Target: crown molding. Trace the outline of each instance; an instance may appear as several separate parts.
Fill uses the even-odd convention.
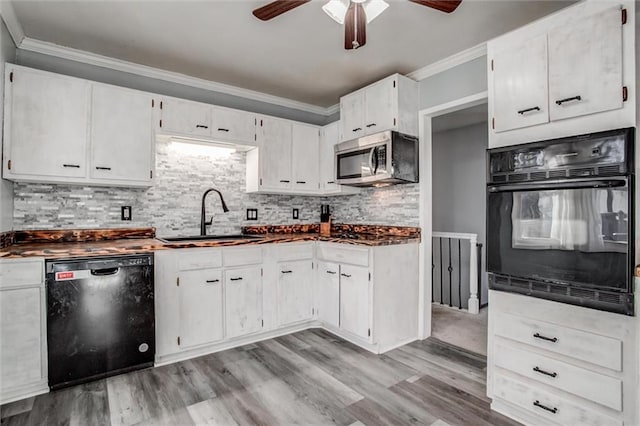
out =
[[[472,60],[487,55],[487,50],[486,43],[483,43],[455,54],[407,74],[408,77],[417,81],[421,80]]]
[[[13,40],[15,45],[19,47],[24,40],[25,36],[22,26],[18,20],[15,14],[14,8],[12,3],[8,1],[0,1],[0,14]]]
[[[324,116],[330,116],[334,111],[335,105],[328,108],[318,106],[239,87],[211,81],[161,69],[121,60],[89,52],[58,45],[26,37],[17,48],[21,50],[33,52],[91,65],[175,83],[240,97]]]

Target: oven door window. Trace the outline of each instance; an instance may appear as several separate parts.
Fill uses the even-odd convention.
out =
[[[628,186],[609,188],[584,188],[488,193],[488,271],[532,279],[556,281],[613,289],[629,290],[628,266],[629,244],[629,199]]]

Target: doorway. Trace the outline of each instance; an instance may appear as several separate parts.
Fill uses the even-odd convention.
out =
[[[454,345],[486,356],[487,316],[487,283],[484,258],[486,200],[485,193],[486,169],[486,152],[488,141],[488,130],[487,93],[483,92],[465,98],[420,111],[421,169],[421,225],[423,233],[421,256],[421,315],[422,338],[433,337]]]

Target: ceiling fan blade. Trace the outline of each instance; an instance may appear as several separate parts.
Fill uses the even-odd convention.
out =
[[[253,11],[253,15],[262,20],[266,21],[276,17],[286,12],[304,4],[311,0],[277,0],[272,2]]]
[[[460,4],[463,0],[408,0],[414,3],[436,9],[446,13],[450,13],[454,11]]]
[[[366,16],[362,4],[351,2],[349,7],[347,10],[344,21],[345,31],[345,49],[347,50],[356,49],[365,45],[366,43]]]

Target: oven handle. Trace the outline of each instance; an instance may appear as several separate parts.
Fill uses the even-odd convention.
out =
[[[576,189],[585,188],[606,188],[623,187],[627,185],[627,178],[594,178],[590,179],[579,179],[568,181],[567,180],[557,181],[559,180],[534,183],[507,184],[505,185],[494,185],[488,186],[488,192],[494,193],[503,192],[514,192],[536,190]]]

